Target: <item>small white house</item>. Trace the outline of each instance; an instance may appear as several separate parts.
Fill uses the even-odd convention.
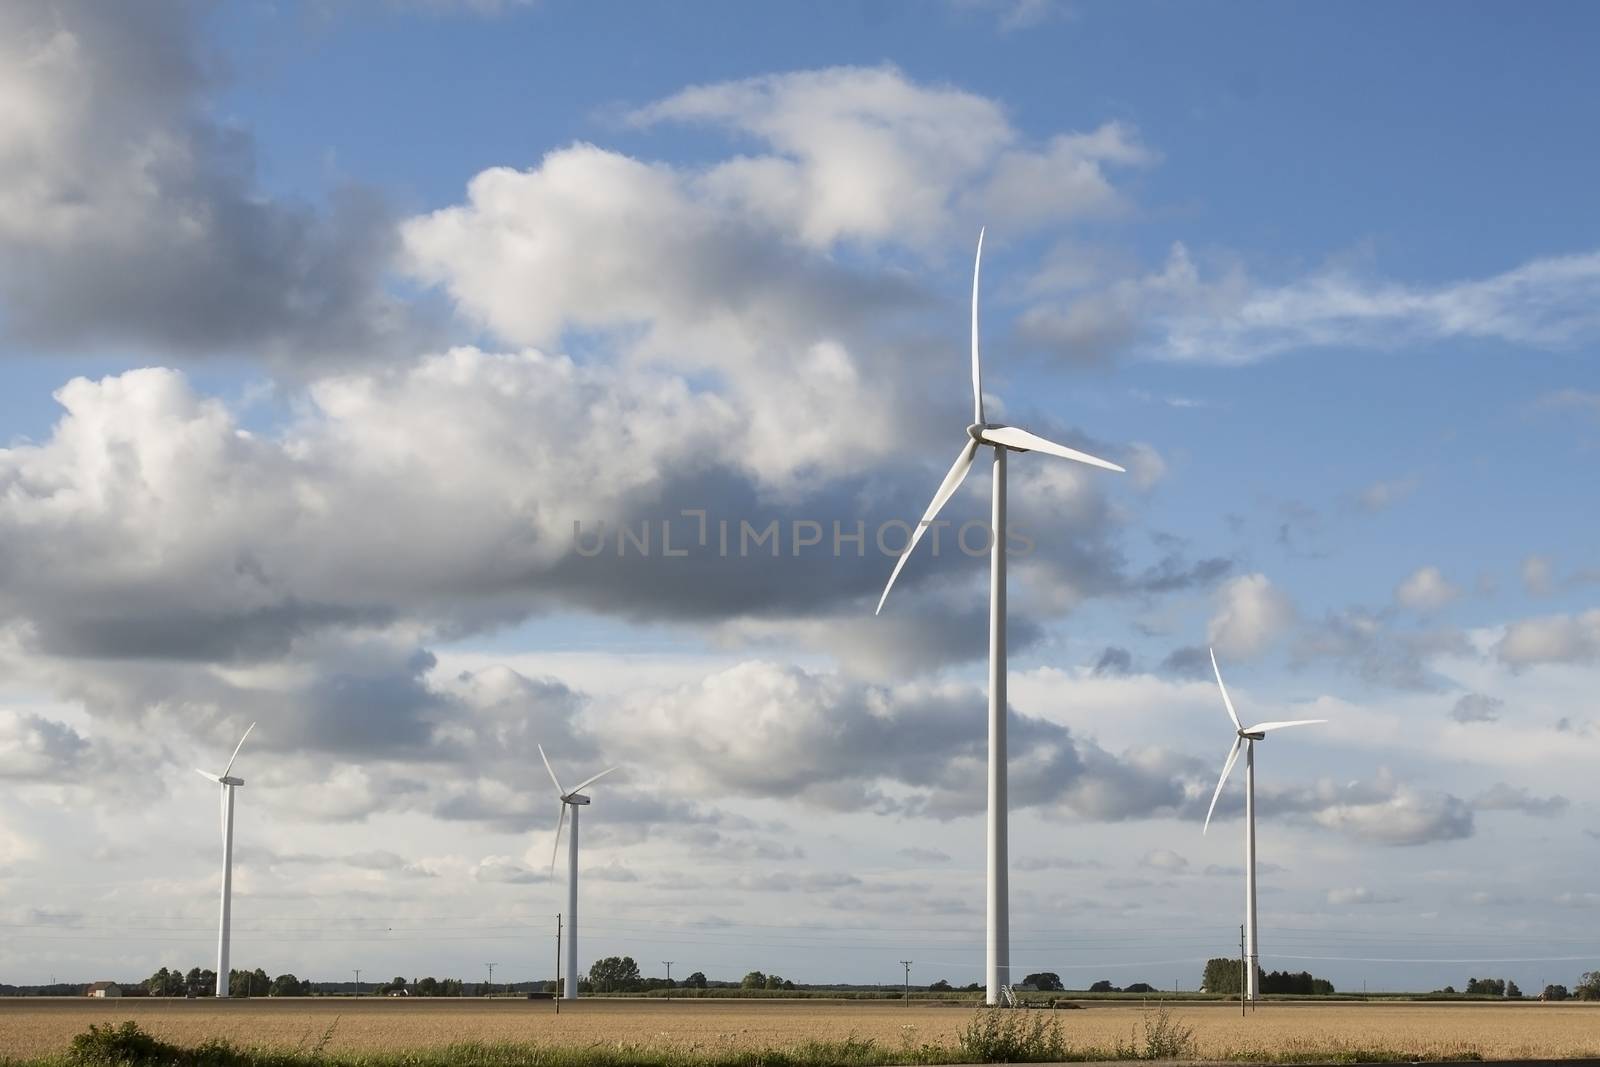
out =
[[[119,983],[108,981],[96,982],[89,986],[86,992],[87,996],[97,998],[119,998],[123,995]]]

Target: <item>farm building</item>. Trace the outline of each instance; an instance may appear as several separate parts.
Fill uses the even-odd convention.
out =
[[[99,998],[122,997],[122,990],[118,983],[110,981],[99,981],[89,986],[86,991],[86,996]]]

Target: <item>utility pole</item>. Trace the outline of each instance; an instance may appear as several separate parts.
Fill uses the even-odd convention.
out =
[[[901,962],[905,970],[904,1002],[909,1008],[909,973],[913,961],[907,960],[902,960]]]
[[[496,963],[485,963],[488,974],[488,981],[486,989],[486,996],[492,996],[493,990],[493,973]]]
[[[671,999],[671,968],[674,961],[662,961],[666,969],[667,990],[666,995],[667,999]]]
[[[360,979],[361,969],[357,968],[353,969],[355,978],[355,995],[358,999],[361,994],[360,991]]]
[[[557,921],[556,932],[556,973],[554,997],[555,1007],[555,1013],[559,1015],[562,992],[561,985],[561,948],[562,916],[559,912],[556,917]]]

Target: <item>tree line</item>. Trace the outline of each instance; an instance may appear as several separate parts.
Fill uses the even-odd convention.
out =
[[[1330,995],[1337,992],[1331,982],[1304,972],[1273,971],[1264,972],[1257,965],[1257,988],[1264,994]],[[1243,964],[1236,958],[1211,958],[1205,965],[1201,988],[1204,992],[1239,995],[1244,974]]]

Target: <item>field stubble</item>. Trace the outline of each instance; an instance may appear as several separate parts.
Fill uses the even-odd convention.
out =
[[[0,1001],[0,1059],[21,1059],[58,1055],[90,1024],[132,1020],[155,1036],[187,1047],[218,1037],[243,1047],[296,1048],[316,1043],[336,1017],[329,1054],[434,1049],[465,1043],[513,1043],[570,1048],[625,1044],[711,1053],[792,1047],[810,1041],[869,1040],[886,1050],[936,1044],[955,1049],[958,1033],[974,1018],[971,1005],[779,1001],[658,1001],[592,1000],[563,1005],[559,1016],[549,1001],[422,1000],[326,998],[219,1002],[133,998],[119,1001],[23,999]],[[1600,1056],[1600,1005],[1554,1004],[1268,1003],[1242,1019],[1236,1005],[1187,1003],[1170,1004],[1172,1022],[1193,1029],[1193,1056],[1204,1059],[1275,1059],[1381,1050],[1427,1058],[1563,1058]],[[1139,1002],[1099,1002],[1055,1013],[1070,1051],[1111,1050],[1137,1037],[1149,1015]]]

